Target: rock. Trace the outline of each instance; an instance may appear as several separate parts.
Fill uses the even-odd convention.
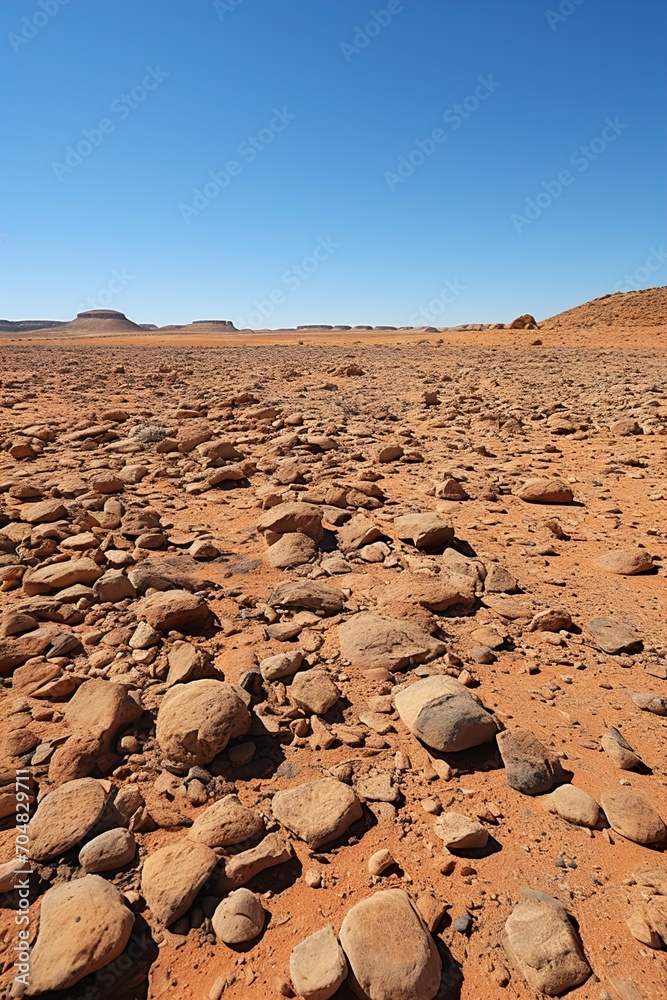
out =
[[[43,861],[63,854],[78,843],[92,830],[103,814],[107,800],[107,790],[103,783],[91,778],[86,777],[60,785],[41,800],[29,826],[28,835],[30,839],[29,852],[31,858],[36,861]]]
[[[84,845],[79,853],[79,863],[84,871],[93,873],[114,870],[122,867],[133,859],[136,853],[136,843],[132,833],[122,828],[116,828],[100,834]]]
[[[383,536],[383,532],[367,515],[360,513],[351,518],[348,522],[340,527],[337,534],[338,547],[341,552],[348,553],[357,551],[367,545],[372,543]]]
[[[573,492],[568,484],[559,479],[538,477],[527,480],[517,491],[515,495],[526,502],[533,503],[556,504],[568,504],[573,502],[574,497]]]
[[[379,876],[386,870],[397,863],[390,851],[386,849],[377,850],[369,859],[368,864],[368,873],[374,876]]]
[[[144,594],[150,589],[159,591],[180,590],[194,591],[197,589],[196,582],[186,573],[176,568],[167,559],[155,560],[145,559],[128,571],[128,578],[138,593]]]
[[[309,536],[316,544],[323,538],[323,531],[321,514],[316,506],[309,504],[297,502],[285,502],[272,507],[263,514],[257,523],[257,530],[261,533],[283,534],[298,532]]]
[[[212,926],[217,938],[229,945],[236,945],[248,942],[259,936],[263,929],[266,915],[260,899],[256,894],[245,888],[239,888],[228,895],[219,905],[216,909],[212,919]]]
[[[354,791],[347,785],[333,778],[323,778],[277,792],[272,801],[273,814],[280,823],[312,848],[318,848],[341,837],[348,827],[362,816],[361,803]]]
[[[186,913],[201,888],[216,866],[217,856],[207,845],[188,838],[183,838],[151,853],[144,862],[141,881],[141,891],[155,919],[165,926],[169,926]]]
[[[500,732],[497,737],[497,742],[505,767],[507,784],[523,794],[536,795],[550,790],[557,781],[565,781],[565,776],[558,761],[549,754],[545,748],[533,734],[524,730],[517,729]]]
[[[395,605],[416,603],[431,611],[442,612],[455,605],[471,606],[475,600],[475,582],[472,577],[452,571],[442,573],[433,577],[422,574],[403,572],[398,580],[386,586],[382,594],[383,606],[388,605],[387,610],[391,611]]]
[[[459,481],[453,478],[448,478],[435,486],[435,496],[439,498],[454,501],[464,501],[471,498],[465,489]]]
[[[308,535],[298,532],[291,532],[283,535],[273,544],[269,547],[264,556],[267,563],[276,568],[286,569],[306,564],[313,559],[317,551],[316,543]]]
[[[93,592],[96,598],[102,603],[110,602],[115,603],[136,597],[136,590],[128,578],[121,570],[109,569],[102,576],[98,578],[93,587]]]
[[[378,892],[353,906],[344,918],[340,933],[340,941],[350,967],[350,982],[358,996],[379,1000],[433,1000],[439,990],[441,975],[441,960],[434,943],[420,915],[407,894],[398,888]]]
[[[419,514],[408,514],[397,517],[394,522],[394,527],[398,538],[410,541],[417,549],[425,549],[438,547],[446,545],[454,536],[454,529],[450,521],[443,516],[436,513],[428,512]]]
[[[619,575],[635,575],[651,571],[654,567],[653,560],[649,553],[644,549],[640,548],[622,550],[614,550],[604,554],[597,560],[600,567],[607,572]]]
[[[340,692],[326,671],[318,668],[300,672],[295,675],[289,690],[290,697],[298,707],[309,714],[323,715],[337,702],[340,696]]]
[[[129,941],[134,923],[134,915],[125,905],[117,888],[97,875],[85,875],[84,877],[57,885],[47,890],[41,901],[38,935],[30,955],[29,985],[25,996],[40,996],[51,991],[68,989],[90,974],[106,966],[120,956]]]
[[[647,845],[663,843],[667,837],[667,827],[653,806],[639,793],[628,787],[621,786],[606,792],[601,796],[600,803],[613,830],[620,835],[636,843]]]
[[[563,784],[542,800],[542,804],[547,811],[557,814],[563,819],[575,825],[594,828],[600,819],[600,811],[599,806],[595,799],[587,793],[570,784]]]
[[[447,812],[441,814],[436,820],[434,828],[435,834],[443,840],[445,847],[456,850],[469,849],[483,849],[487,844],[489,835],[487,829],[477,821],[455,812]]]
[[[607,618],[595,618],[588,623],[587,629],[594,643],[603,651],[613,655],[624,652],[635,652],[640,650],[642,646],[642,640],[631,626],[623,624],[617,624]]]
[[[219,799],[197,816],[188,834],[192,838],[205,844],[209,847],[215,849],[231,846],[256,837],[264,832],[264,823],[260,815],[255,810],[243,805],[237,795],[231,794]]]
[[[591,970],[584,956],[579,938],[564,909],[554,903],[531,899],[518,903],[505,923],[504,945],[510,958],[523,975],[531,989],[552,997],[582,984],[591,975]]]
[[[64,719],[72,733],[87,733],[97,738],[99,755],[109,752],[119,731],[126,726],[138,720],[142,714],[142,706],[136,699],[130,696],[128,686],[98,678],[83,681],[64,710]]]
[[[614,727],[609,727],[607,731],[602,737],[600,742],[603,748],[608,755],[621,769],[630,770],[642,763],[641,759],[627,742],[619,731]]]
[[[492,562],[487,564],[486,569],[487,571],[484,580],[484,589],[485,593],[512,593],[518,589],[518,581],[506,568],[497,563]]]
[[[223,893],[243,885],[260,872],[287,862],[292,858],[291,844],[287,843],[276,833],[270,833],[257,846],[232,856],[226,859],[224,873],[219,876],[216,882],[216,891]]]
[[[527,627],[527,631],[551,632],[553,633],[571,629],[573,624],[570,614],[566,611],[562,609],[547,609],[536,614]]]
[[[524,329],[532,329],[537,327],[537,323],[534,317],[530,314],[523,314],[512,321],[509,325],[509,330]]]
[[[266,681],[275,681],[293,675],[298,669],[302,663],[303,657],[302,653],[298,650],[292,653],[282,653],[273,655],[262,660],[259,665],[262,676]]]
[[[312,580],[301,579],[286,581],[278,585],[270,596],[267,603],[272,607],[295,607],[306,608],[316,611],[322,611],[329,615],[335,614],[341,610],[345,603],[345,595],[337,588]]]
[[[411,732],[429,746],[443,752],[457,752],[491,741],[498,730],[493,718],[470,691],[454,679],[445,675],[433,675],[403,688],[394,697],[395,706],[402,720]]]
[[[212,614],[208,605],[203,597],[181,590],[169,590],[152,594],[141,599],[136,606],[136,614],[139,619],[148,623],[151,627],[160,632],[177,631],[187,634],[200,631],[212,623]]]
[[[91,585],[104,574],[102,568],[90,558],[81,558],[47,565],[28,570],[23,577],[23,589],[28,596],[46,594],[53,590],[61,590],[78,584]]]
[[[348,965],[344,954],[332,927],[329,925],[307,937],[292,950],[290,958],[290,974],[295,993],[304,1000],[330,1000],[341,986],[348,974]]]
[[[19,511],[20,520],[26,523],[34,525],[50,523],[67,519],[67,509],[60,500],[53,498],[49,498],[38,502],[23,504]]]
[[[186,641],[178,640],[170,648],[168,654],[169,671],[167,678],[167,685],[170,686],[208,677],[216,678],[216,670],[211,666],[210,659],[203,650]]]
[[[628,692],[629,696],[636,706],[642,710],[661,716],[667,716],[667,697],[655,694],[642,692]]]
[[[40,656],[51,644],[54,638],[54,631],[49,628],[39,628],[32,631],[0,640],[0,676],[8,676],[18,667],[34,657]]]
[[[174,686],[164,695],[157,714],[156,737],[161,750],[169,759],[190,765],[203,765],[208,763],[227,746],[229,740],[245,734],[250,726],[250,714],[237,688],[229,683],[212,679],[201,679]]]
[[[400,670],[411,664],[426,662],[444,654],[447,648],[444,643],[433,638],[417,624],[368,612],[363,612],[354,615],[338,627],[342,657],[363,669],[383,668],[392,671]]]

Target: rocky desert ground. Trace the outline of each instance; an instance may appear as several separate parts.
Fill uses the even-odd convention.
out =
[[[522,1000],[565,993],[574,1000],[656,1000],[667,995],[667,630],[665,599],[667,520],[666,288],[606,297],[544,322],[475,330],[302,330],[255,334],[211,327],[153,330],[106,321],[0,331],[0,818],[0,979],[3,995],[85,1000],[230,1000],[289,997],[388,1000]]]

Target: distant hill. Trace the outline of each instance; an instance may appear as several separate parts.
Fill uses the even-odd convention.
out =
[[[604,295],[551,317],[539,323],[540,329],[545,330],[567,327],[594,328],[616,325],[628,327],[667,327],[667,285],[638,291],[622,292]]]

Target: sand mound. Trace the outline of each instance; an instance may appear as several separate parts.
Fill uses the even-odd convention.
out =
[[[636,327],[667,327],[667,285],[643,290],[605,295],[551,317],[539,325],[543,329],[568,327],[593,328],[617,325]]]

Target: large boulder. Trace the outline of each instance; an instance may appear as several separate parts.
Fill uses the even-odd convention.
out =
[[[50,792],[41,800],[29,825],[28,835],[30,840],[29,855],[34,861],[43,861],[63,854],[85,838],[101,818],[107,802],[108,792],[105,784],[92,778],[86,777],[67,782]]]
[[[248,710],[238,688],[226,682],[213,679],[202,679],[171,687],[164,696],[157,715],[156,736],[160,749],[169,759],[193,766],[207,764],[226,747],[229,740],[245,734],[249,730],[251,719]]]
[[[51,991],[68,989],[85,977],[112,962],[123,952],[130,938],[135,918],[124,902],[117,888],[97,875],[90,874],[73,881],[60,884],[48,889],[41,901],[38,935],[30,955],[27,996],[41,996]]]
[[[457,752],[488,742],[496,735],[497,727],[493,718],[471,692],[456,680],[446,675],[433,675],[401,689],[394,697],[395,706],[402,720],[411,732],[429,746],[443,752]]]
[[[119,730],[138,720],[142,713],[142,708],[138,695],[134,697],[129,694],[129,688],[125,685],[100,678],[94,678],[85,681],[77,690],[66,707],[64,714],[64,720],[71,732],[87,732],[97,737],[99,744],[99,753],[105,753],[109,751]]]
[[[412,664],[426,662],[444,654],[446,650],[446,644],[432,637],[416,623],[365,612],[354,615],[339,627],[340,648],[343,658],[364,669],[382,668],[397,672]]]
[[[353,906],[344,918],[340,933],[340,940],[350,967],[350,982],[357,996],[371,1000],[433,1000],[439,989],[441,978],[441,960],[432,938],[419,912],[403,890],[393,889],[378,892]]]
[[[142,893],[154,917],[165,926],[169,926],[186,913],[201,888],[216,866],[217,856],[211,848],[189,838],[184,838],[150,854],[144,863],[141,881]]]
[[[277,792],[272,801],[273,814],[280,823],[312,848],[318,848],[341,837],[351,824],[362,816],[361,802],[351,787],[332,777],[328,777]]]
[[[549,996],[554,996],[580,985],[589,978],[591,970],[584,956],[579,938],[563,907],[554,902],[548,902],[537,899],[530,899],[519,902],[505,924],[504,945],[509,956],[524,976],[531,989]]]

